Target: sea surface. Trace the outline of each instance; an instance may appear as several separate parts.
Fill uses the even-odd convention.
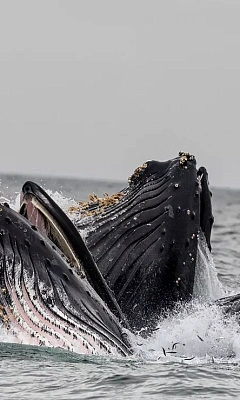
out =
[[[29,399],[56,399],[60,400],[75,399],[160,399],[221,399],[240,398],[240,327],[234,319],[224,322],[216,307],[208,307],[198,300],[196,295],[195,302],[167,319],[159,322],[158,330],[147,340],[136,336],[131,338],[136,354],[128,359],[115,359],[107,357],[87,356],[60,350],[13,343],[11,336],[0,330],[0,399]],[[211,188],[213,193],[213,208],[215,219],[212,237],[212,254],[207,265],[198,265],[204,273],[205,278],[199,277],[195,289],[196,293],[215,298],[240,291],[240,191],[235,190]],[[14,208],[19,208],[19,193],[24,182],[29,179],[41,184],[53,197],[65,211],[79,200],[86,200],[89,193],[95,193],[100,196],[104,193],[113,194],[127,185],[122,183],[76,180],[61,178],[49,178],[3,175],[0,181],[0,201],[9,201]]]

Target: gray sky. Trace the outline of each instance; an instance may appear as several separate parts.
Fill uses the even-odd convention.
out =
[[[240,1],[226,0],[68,0],[0,0],[0,171],[7,172],[66,175],[83,177],[125,180],[137,166],[150,159],[164,160],[175,157],[179,150],[188,151],[196,156],[199,164],[207,167],[211,185],[240,187],[239,133],[240,129]]]

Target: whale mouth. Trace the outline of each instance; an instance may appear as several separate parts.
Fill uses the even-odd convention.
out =
[[[41,233],[49,238],[64,254],[68,259],[70,264],[74,265],[74,266],[79,274],[81,271],[81,266],[78,259],[75,254],[70,243],[69,243],[63,230],[58,222],[58,219],[54,217],[53,213],[49,211],[45,204],[39,199],[33,191],[31,185],[24,185],[20,201],[20,208],[19,213],[27,219],[31,224],[36,226]]]
[[[53,221],[50,216],[42,206],[40,202],[33,195],[27,194],[25,195],[21,194],[20,204],[21,202],[19,213],[25,217],[27,219],[28,219],[31,224],[36,226],[40,232],[46,236],[51,237],[51,232],[50,234],[51,229],[50,220],[55,225]]]
[[[81,278],[86,278],[96,292],[123,324],[125,327],[129,328],[127,321],[101,273],[92,256],[85,244],[81,236],[71,221],[63,211],[40,186],[28,180],[23,186],[22,190],[20,208],[19,213],[24,217],[55,245],[63,254],[67,259],[68,264],[72,267]]]

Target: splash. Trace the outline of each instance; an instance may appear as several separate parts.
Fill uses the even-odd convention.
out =
[[[149,339],[144,339],[139,336],[132,336],[132,343],[136,353],[140,357],[145,360],[159,362],[173,361],[182,362],[200,363],[219,362],[233,358],[239,358],[240,354],[240,345],[239,326],[234,318],[225,319],[219,308],[214,305],[210,306],[197,303],[192,303],[183,309],[176,311],[173,315],[168,318],[161,321],[156,330]]]
[[[234,317],[226,319],[219,308],[211,302],[226,295],[226,292],[219,280],[212,256],[208,248],[204,235],[200,232],[198,244],[197,259],[195,277],[195,282],[193,292],[193,301],[183,307],[177,306],[174,312],[167,318],[160,320],[156,330],[151,337],[144,339],[140,336],[131,336],[132,342],[136,354],[144,359],[157,362],[176,361],[196,363],[220,362],[233,357],[240,357],[240,346],[239,325]]]
[[[54,200],[66,214],[70,206],[75,206],[78,204],[75,200],[64,197],[61,193],[57,192],[58,191],[53,192],[50,190],[46,190],[47,194]]]
[[[198,241],[197,258],[194,283],[193,294],[193,299],[199,300],[199,302],[203,303],[207,301],[213,301],[226,295],[226,292],[223,287],[219,280],[217,275],[217,271],[214,264],[213,258],[209,250],[204,236],[201,231]]]

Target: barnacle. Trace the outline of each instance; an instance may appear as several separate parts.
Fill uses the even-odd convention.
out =
[[[186,167],[187,160],[188,161],[192,161],[196,158],[188,152],[183,152],[181,151],[179,152],[180,160],[179,162],[181,166],[185,166]]]

